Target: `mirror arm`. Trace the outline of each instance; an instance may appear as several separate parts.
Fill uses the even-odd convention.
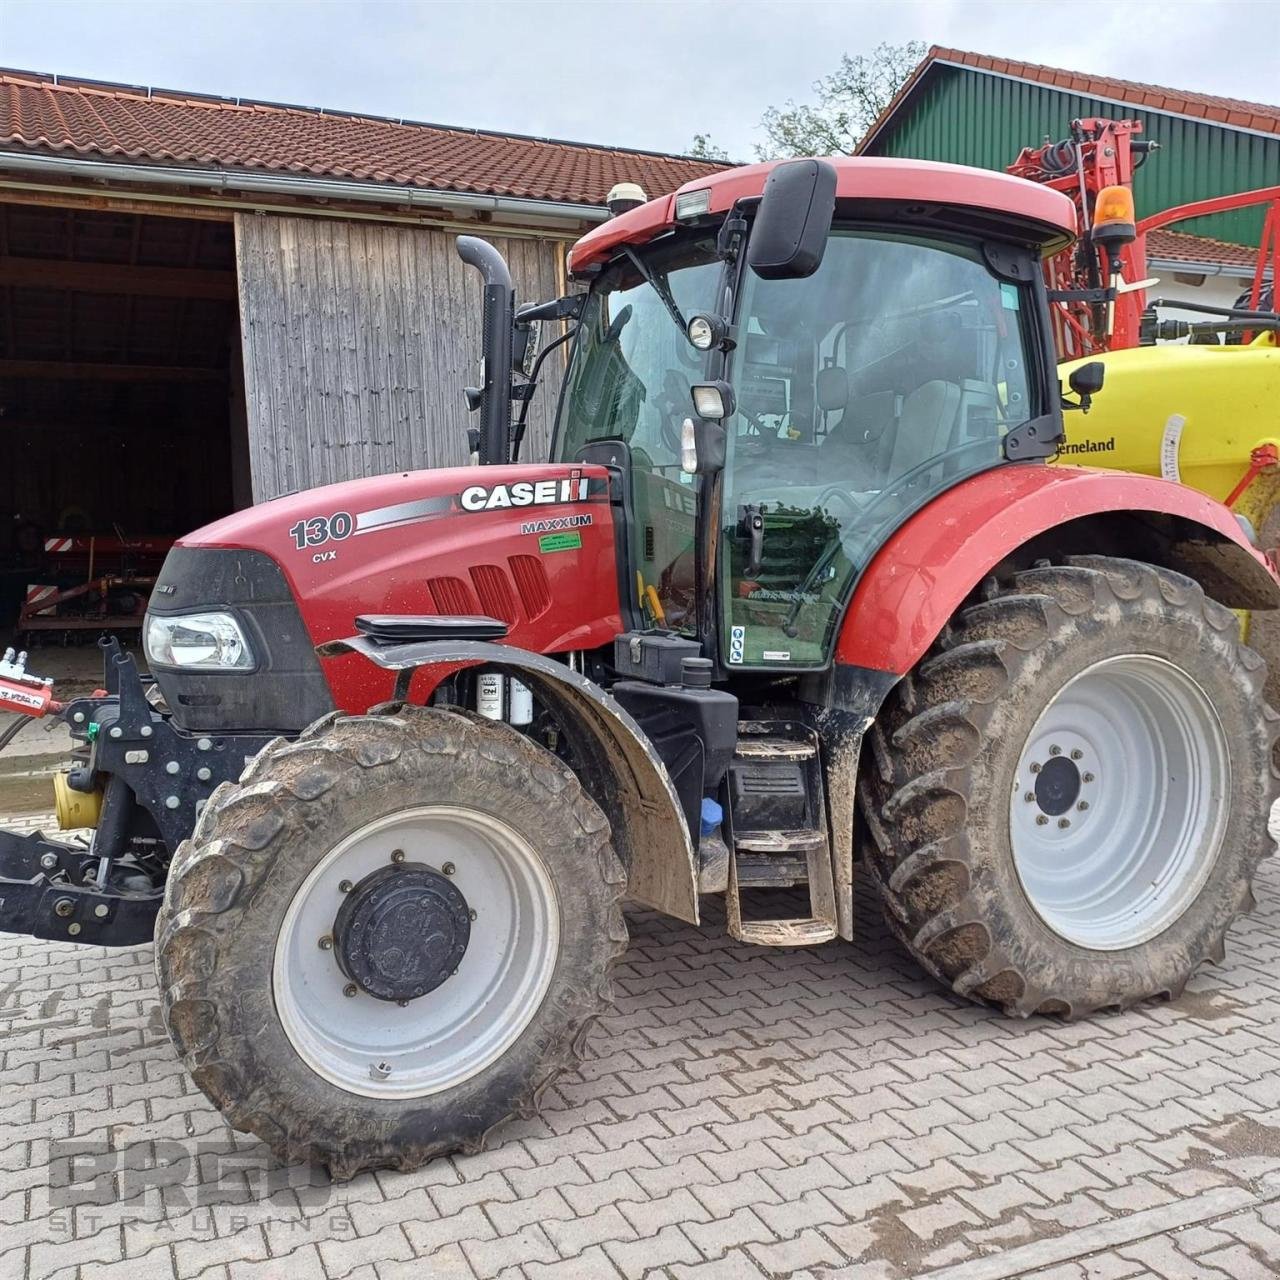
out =
[[[522,394],[522,403],[518,419],[513,430],[511,454],[512,463],[518,461],[522,442],[526,431],[526,423],[534,392],[537,386],[541,366],[548,355],[577,334],[578,330],[576,326],[545,346],[537,357],[528,379],[519,390]]]
[[[517,312],[515,318],[517,324],[525,324],[539,320],[580,320],[588,295],[583,293],[564,296],[541,303],[523,305]]]

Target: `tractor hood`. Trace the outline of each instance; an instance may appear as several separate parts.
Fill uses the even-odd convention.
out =
[[[228,608],[246,617],[266,653],[252,677],[261,694],[282,620],[260,626],[253,617],[282,593],[288,597],[305,632],[307,648],[352,635],[359,614],[488,615],[509,625],[506,642],[541,653],[596,647],[619,632],[618,571],[606,469],[564,464],[473,467],[418,471],[346,482],[281,497],[227,517],[181,538],[167,561],[152,599],[151,613],[168,615]],[[348,656],[325,662],[323,670],[335,707],[359,711],[391,695],[387,674]],[[244,672],[218,672],[197,677],[216,686],[245,678]],[[233,727],[192,723],[193,728]]]

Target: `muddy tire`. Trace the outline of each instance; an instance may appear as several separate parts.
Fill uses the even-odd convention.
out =
[[[239,784],[219,787],[175,857],[157,925],[157,966],[167,1027],[194,1080],[233,1127],[259,1135],[282,1161],[317,1161],[341,1179],[377,1166],[409,1170],[445,1152],[479,1149],[495,1124],[534,1112],[540,1092],[581,1055],[589,1025],[611,1005],[610,972],[627,941],[620,905],[625,879],[604,816],[561,762],[508,727],[445,711],[392,706],[361,717],[327,716],[291,743],[279,739],[256,757]]]
[[[897,687],[872,730],[860,777],[860,807],[870,835],[867,863],[895,933],[930,972],[958,993],[1017,1014],[1052,1013],[1073,1017],[1162,995],[1177,996],[1204,959],[1221,961],[1229,923],[1254,905],[1250,884],[1258,862],[1274,847],[1266,825],[1278,788],[1272,753],[1280,720],[1263,699],[1264,663],[1240,641],[1236,617],[1180,574],[1114,557],[1079,557],[1017,573],[959,612],[929,656]]]

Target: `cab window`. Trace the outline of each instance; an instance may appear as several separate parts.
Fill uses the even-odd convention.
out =
[[[817,273],[803,280],[765,281],[745,271],[736,346],[730,361],[738,408],[731,422],[723,529],[726,544],[721,585],[726,656],[731,666],[815,666],[826,660],[851,583],[896,524],[944,487],[1003,460],[1003,436],[1039,411],[1029,373],[1031,294],[994,276],[973,245],[889,231],[836,229]],[[751,536],[754,515],[762,516],[763,529]]]

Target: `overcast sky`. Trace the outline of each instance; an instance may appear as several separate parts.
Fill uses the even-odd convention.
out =
[[[0,0],[0,63],[10,67],[659,150],[686,151],[695,132],[707,132],[736,158],[750,159],[760,113],[766,106],[810,97],[813,80],[834,68],[842,52],[867,52],[881,41],[919,40],[1045,64],[1274,103],[1280,100],[1280,67],[1275,54],[1280,0],[1067,0],[1053,4],[1024,0],[830,0],[668,0],[526,0],[522,3],[446,0],[304,3],[299,0],[92,0]]]

